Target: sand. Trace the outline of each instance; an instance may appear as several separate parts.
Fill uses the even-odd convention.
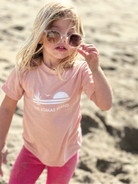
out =
[[[138,36],[137,21],[138,15],[137,6],[138,4],[136,0],[118,0],[114,1],[110,0],[74,0],[73,2],[77,7],[80,13],[84,27],[86,37],[85,38],[85,43],[92,43],[96,46],[100,53],[100,62],[103,69],[112,86],[114,95],[112,109],[107,112],[100,111],[83,93],[81,102],[82,120],[83,143],[80,153],[80,159],[74,175],[70,183],[73,184],[87,183],[94,184],[121,184],[125,183],[130,184],[138,184],[138,124],[138,96],[137,92],[138,86],[138,44],[137,40]],[[34,19],[39,9],[48,1],[40,0],[26,0],[22,1],[8,0],[1,0],[0,3],[0,83],[0,102],[2,102],[4,95],[1,87],[6,80],[15,65],[15,58],[19,49],[27,37],[30,35]],[[9,176],[13,165],[23,143],[22,136],[22,116],[23,100],[21,99],[18,104],[8,136],[8,144],[9,152],[6,164],[3,165],[4,177],[0,179],[0,184],[4,184],[8,183]],[[41,184],[45,183],[46,177],[46,169],[37,182],[37,184]]]

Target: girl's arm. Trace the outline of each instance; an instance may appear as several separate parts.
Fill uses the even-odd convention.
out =
[[[10,98],[6,95],[0,107],[0,175],[3,176],[2,169],[1,171],[1,166],[3,159],[4,153],[2,151],[6,144],[7,135],[9,130],[13,115],[17,105],[17,101],[14,100]]]
[[[98,69],[93,72],[93,76],[95,91],[92,96],[92,99],[97,106],[102,110],[106,110],[105,111],[110,109],[112,105],[112,90],[110,85],[101,68],[99,67]]]
[[[92,72],[94,83],[95,88],[95,92],[93,93],[92,97],[91,97],[94,102],[100,109],[105,110],[109,110],[111,108],[112,104],[112,91],[111,87],[109,83],[100,66],[99,61],[99,54],[97,50],[94,46],[95,45],[85,44],[80,46],[82,47],[82,50],[80,49],[78,49],[78,52],[82,55],[83,55],[85,59],[88,64],[89,67]]]

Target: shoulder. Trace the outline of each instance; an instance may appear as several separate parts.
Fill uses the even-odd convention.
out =
[[[15,82],[15,83],[18,82],[21,84],[25,82],[23,81],[26,81],[28,77],[29,77],[32,72],[35,72],[32,70],[24,69],[26,70],[21,69],[17,66],[15,66],[11,72],[8,77],[8,80],[12,81],[11,80]]]
[[[74,66],[78,68],[79,67],[84,67],[82,66],[87,65],[87,62],[83,60],[76,60],[74,64]]]
[[[77,69],[78,69],[82,72],[86,71],[91,73],[91,72],[86,61],[84,60],[79,61],[81,60],[77,60],[74,64],[74,68]]]
[[[20,78],[24,79],[33,75],[36,75],[37,71],[39,70],[40,66],[37,67],[32,69],[18,69],[18,67],[15,67],[16,72],[19,78]]]

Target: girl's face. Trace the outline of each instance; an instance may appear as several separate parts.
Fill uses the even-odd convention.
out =
[[[56,45],[52,44],[47,41],[46,34],[44,33],[42,38],[43,50],[43,58],[44,62],[48,62],[57,63],[62,59],[63,59],[68,56],[70,56],[74,52],[76,48],[70,46],[67,42],[67,37],[65,36],[62,37],[61,41],[57,44]],[[67,35],[68,36],[73,33],[76,33],[76,30],[72,26],[71,20],[65,17],[64,17],[60,19],[55,21],[51,24],[51,26],[49,30],[55,30],[59,32],[63,35]]]

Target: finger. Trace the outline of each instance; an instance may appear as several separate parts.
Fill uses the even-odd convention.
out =
[[[8,150],[6,144],[2,150],[2,152],[4,155],[7,151]]]
[[[85,52],[85,57],[90,54],[91,55],[99,55],[98,51],[94,49],[90,49],[86,50],[83,50],[81,51]]]
[[[80,49],[77,49],[78,52],[85,58],[86,58],[87,54],[86,52]]]
[[[81,44],[80,46],[84,49],[91,48],[97,48],[92,44]]]
[[[3,155],[3,163],[6,163],[7,162],[6,158],[7,158],[8,151],[6,149],[6,151]]]
[[[5,159],[4,157],[2,162],[5,163],[7,162],[6,157]]]
[[[0,176],[4,177],[3,176],[3,173],[1,167],[2,167],[2,163],[3,157],[1,153],[0,155]]]
[[[92,52],[91,50],[87,52],[90,54],[93,54],[96,55],[94,54],[98,55],[98,52],[93,50]]]
[[[96,49],[96,47],[89,45],[91,46],[87,46],[83,48],[84,50],[91,49]]]
[[[4,155],[0,154],[0,167],[2,162],[3,159],[3,156]]]
[[[0,170],[0,176],[3,177],[3,173],[1,167]]]
[[[92,53],[90,54],[97,53],[98,55],[98,51],[95,49],[87,49],[89,50],[85,50],[85,52]]]
[[[88,53],[95,52],[97,52],[98,55],[98,50],[96,48],[92,47],[84,48],[82,46],[82,50]]]
[[[83,48],[81,49],[83,50],[98,50],[94,47],[85,47]]]

